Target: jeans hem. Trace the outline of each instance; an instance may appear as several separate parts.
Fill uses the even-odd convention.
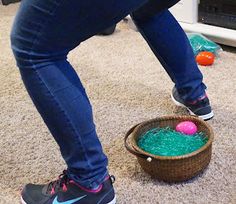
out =
[[[80,180],[76,175],[68,173],[68,177],[83,187],[90,189],[94,189],[96,188],[104,182],[105,178],[109,175],[107,170],[102,176],[99,175],[95,177],[92,180],[91,178],[87,180],[83,181]]]

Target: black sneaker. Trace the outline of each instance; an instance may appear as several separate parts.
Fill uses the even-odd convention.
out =
[[[97,190],[92,190],[86,189],[68,178],[65,170],[62,175],[60,175],[58,180],[51,182],[46,185],[39,185],[27,184],[24,188],[22,192],[21,203],[24,204],[116,204],[116,199],[113,187],[113,184],[115,180],[114,176],[108,176],[103,183],[99,186]]]
[[[190,113],[190,115],[194,115],[199,117],[204,120],[208,120],[212,118],[213,118],[214,114],[211,108],[209,100],[206,94],[205,96],[204,96],[193,102],[186,102],[180,97],[176,88],[174,87],[172,91],[171,97],[174,103],[178,106],[185,107]]]

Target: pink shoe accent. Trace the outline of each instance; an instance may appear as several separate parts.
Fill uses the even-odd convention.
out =
[[[55,189],[53,187],[50,193],[51,195],[55,194]]]
[[[88,189],[80,185],[72,180],[71,179],[69,183],[73,184],[77,186],[83,190],[90,193],[96,193],[100,192],[101,188],[102,190],[103,185],[102,184],[98,187],[99,188],[95,190],[91,189]]]
[[[208,97],[206,93],[205,94],[197,99],[198,100],[187,102],[192,105],[193,105],[197,103],[197,102],[202,100]]]
[[[105,177],[104,181],[108,181],[106,180],[110,179],[110,176],[108,175],[109,176]]]
[[[63,191],[66,192],[67,191],[67,187],[64,183],[63,185]]]

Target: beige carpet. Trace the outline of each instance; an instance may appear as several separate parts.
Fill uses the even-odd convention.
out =
[[[110,160],[109,166],[110,172],[115,175],[117,179],[115,185],[119,204],[157,204],[175,204],[179,203],[198,204],[236,204],[236,196],[236,101],[235,97],[236,87],[236,54],[232,52],[222,52],[214,66],[206,68],[201,66],[215,113],[215,118],[209,122],[215,132],[215,137],[212,160],[208,169],[201,175],[195,179],[184,183],[171,185],[153,180],[141,170],[135,158],[126,151],[123,144],[123,138],[126,131],[133,125],[144,120],[160,116],[174,114],[186,114],[185,110],[175,107],[170,99],[170,91],[173,85],[169,78],[151,52],[140,35],[123,22],[119,24],[117,31],[114,35],[107,37],[94,37],[83,44],[72,52],[69,57],[77,72],[80,76],[86,88],[92,103],[98,132],[106,153]],[[47,182],[57,177],[65,167],[56,144],[32,104],[24,88],[14,61],[9,45],[9,35],[10,29],[17,5],[11,5],[7,7],[0,6],[0,156],[0,203],[7,204],[19,203],[19,191],[26,182],[41,183]]]

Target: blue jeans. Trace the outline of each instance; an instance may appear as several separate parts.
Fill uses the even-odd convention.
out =
[[[192,50],[185,34],[175,19],[167,9],[179,0],[150,0],[147,4],[147,0],[27,0],[23,0],[14,23],[11,35],[12,48],[25,86],[36,107],[59,146],[62,155],[68,167],[68,173],[71,178],[85,187],[93,188],[100,184],[108,174],[107,170],[108,160],[98,139],[93,118],[91,105],[79,77],[67,60],[68,53],[83,41],[110,26],[115,24],[130,13],[140,31],[157,57],[160,61],[182,95],[187,100],[194,100],[205,92],[205,86],[202,82],[202,76],[195,62]]]

